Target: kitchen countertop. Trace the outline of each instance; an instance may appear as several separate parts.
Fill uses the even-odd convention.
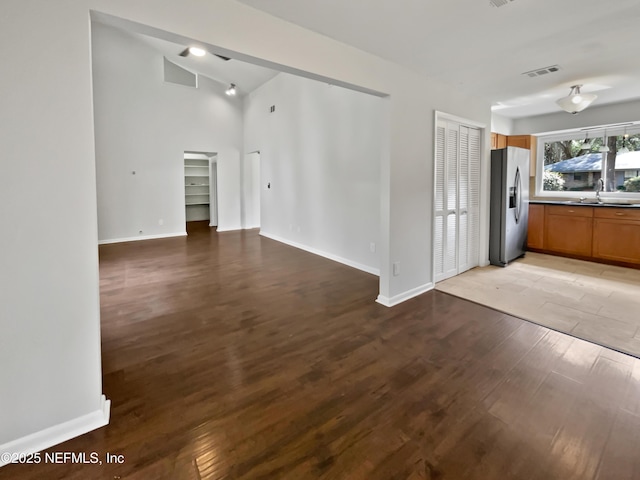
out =
[[[596,207],[602,207],[625,208],[640,208],[640,204],[629,204],[603,203],[587,203],[589,202],[582,203],[578,201],[573,201],[569,200],[565,201],[557,200],[529,200],[529,204],[539,204],[558,205],[562,205]]]

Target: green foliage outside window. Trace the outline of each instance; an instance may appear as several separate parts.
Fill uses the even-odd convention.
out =
[[[640,192],[640,176],[639,176],[627,179],[624,183],[624,191],[631,192]]]
[[[565,181],[560,173],[548,171],[544,171],[543,178],[543,189],[546,191],[560,191],[564,190]]]

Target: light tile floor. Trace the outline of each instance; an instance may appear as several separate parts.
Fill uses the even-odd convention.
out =
[[[477,268],[438,283],[436,289],[536,323],[640,358],[640,270],[631,269],[529,252],[525,256],[504,268],[492,266]]]

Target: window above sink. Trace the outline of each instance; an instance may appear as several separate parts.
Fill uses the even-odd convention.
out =
[[[640,201],[640,121],[626,124],[592,127],[552,134],[538,136],[536,183],[536,197],[571,197],[577,199],[584,197],[586,201],[595,199],[595,193],[601,178],[604,186],[600,194],[606,203],[621,204],[631,201]]]

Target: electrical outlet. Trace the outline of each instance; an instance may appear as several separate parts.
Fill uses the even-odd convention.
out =
[[[393,265],[393,275],[395,276],[399,276],[400,274],[400,262],[394,262]]]
[[[370,245],[370,251],[371,253],[375,253],[376,249],[376,244],[373,242],[371,242]]]

